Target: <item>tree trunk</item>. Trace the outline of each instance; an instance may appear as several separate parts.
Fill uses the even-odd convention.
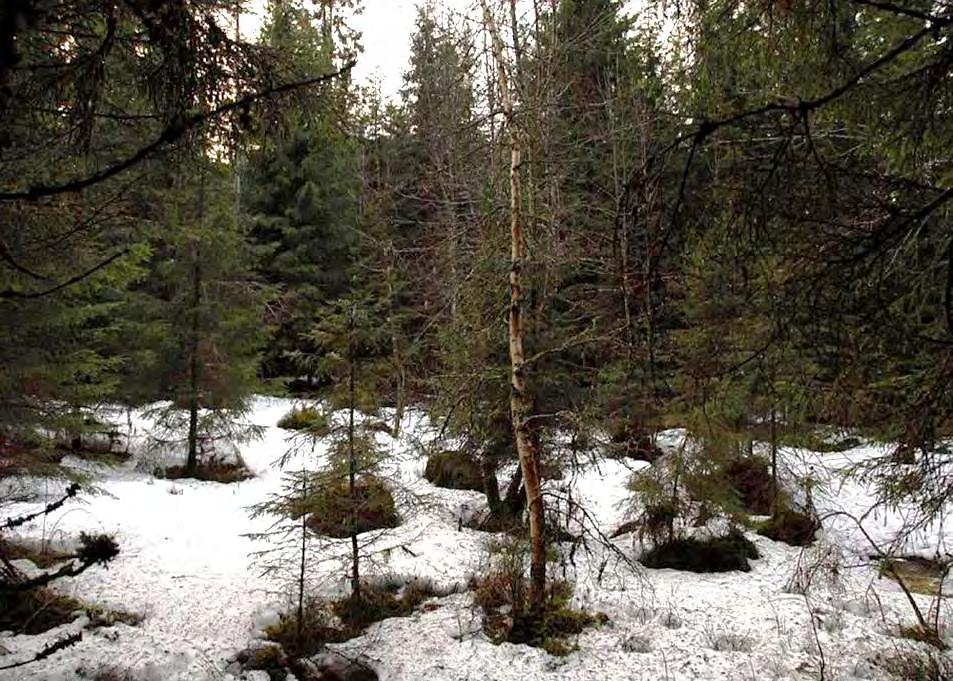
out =
[[[529,604],[531,614],[542,613],[545,603],[546,569],[544,523],[544,511],[539,470],[539,452],[535,447],[529,429],[530,412],[533,403],[526,384],[526,371],[523,344],[522,305],[523,300],[522,273],[524,250],[521,216],[520,176],[521,142],[514,114],[514,108],[504,56],[502,40],[487,4],[482,0],[484,19],[492,41],[494,58],[497,63],[498,81],[504,117],[507,123],[510,145],[510,229],[511,263],[509,278],[510,297],[508,327],[511,383],[510,408],[515,442],[524,484],[529,514],[529,530],[531,549]]]
[[[198,449],[199,368],[198,353],[200,326],[199,308],[201,293],[201,270],[199,249],[196,247],[193,252],[194,261],[192,274],[193,278],[191,326],[189,345],[189,397],[188,406],[189,410],[188,453],[186,467],[187,474],[194,474],[197,465]]]
[[[298,594],[297,611],[296,634],[297,644],[300,651],[303,647],[304,605],[304,594],[305,580],[307,536],[308,532],[307,523],[308,513],[302,513],[301,518],[301,547],[298,580]],[[302,503],[307,504],[307,478],[302,478]]]
[[[352,594],[354,598],[360,598],[359,550],[356,530],[357,524],[357,491],[356,486],[357,466],[355,446],[355,409],[356,399],[355,376],[355,358],[356,352],[354,339],[355,329],[355,312],[352,305],[349,314],[349,346],[348,350],[349,374],[349,404],[348,445],[349,449],[348,468],[349,493],[350,497],[351,547],[352,558],[351,573],[351,582]]]
[[[497,461],[495,455],[484,455],[481,459],[481,465],[484,491],[487,498],[487,503],[491,517],[497,515],[502,512],[502,505],[498,478],[496,473],[497,465]]]
[[[771,505],[772,515],[776,515],[778,511],[778,502],[779,496],[777,466],[777,448],[776,417],[776,411],[773,405],[770,412],[770,442],[771,452],[772,498]]]

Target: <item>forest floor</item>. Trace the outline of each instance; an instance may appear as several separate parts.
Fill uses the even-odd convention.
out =
[[[333,647],[368,660],[383,680],[420,679],[431,681],[557,679],[577,680],[636,679],[648,681],[706,679],[890,679],[884,659],[926,647],[899,637],[900,627],[914,624],[913,612],[897,584],[880,576],[868,540],[845,516],[827,521],[814,548],[804,551],[749,533],[761,556],[747,573],[699,574],[642,568],[632,562],[642,549],[631,533],[613,540],[611,546],[591,540],[554,572],[575,582],[575,606],[607,614],[608,622],[573,639],[574,652],[558,658],[534,647],[491,643],[481,630],[481,614],[466,591],[433,600],[420,612],[374,624],[365,635]],[[253,555],[270,545],[247,535],[267,530],[268,519],[250,519],[248,507],[280,491],[284,474],[274,464],[287,451],[289,432],[274,425],[295,403],[288,399],[258,398],[250,420],[264,428],[263,438],[241,447],[241,454],[256,477],[236,484],[156,479],[140,456],[115,469],[75,459],[66,462],[93,473],[101,492],[20,530],[23,536],[67,543],[82,531],[115,533],[122,552],[110,566],[57,582],[56,589],[91,603],[144,616],[136,627],[123,624],[86,631],[81,642],[37,663],[0,673],[0,680],[93,678],[110,667],[137,681],[231,679],[227,663],[289,605],[291,572],[262,574],[263,563]],[[486,505],[481,493],[438,489],[423,480],[419,444],[427,436],[424,421],[409,419],[400,438],[379,437],[392,454],[388,476],[400,482],[400,528],[362,537],[367,573],[427,577],[444,586],[463,585],[486,566],[488,534],[457,527],[460,518]],[[795,477],[812,470],[814,504],[822,514],[840,509],[860,517],[872,507],[873,493],[863,481],[844,474],[854,464],[884,452],[876,445],[864,444],[839,454],[782,449],[785,468]],[[583,465],[552,487],[588,511],[587,530],[609,534],[630,516],[626,483],[636,463],[605,461]],[[943,523],[904,535],[904,509],[879,509],[864,518],[864,530],[877,543],[901,542],[900,554],[928,556],[948,551]],[[313,588],[332,594],[344,588],[346,540],[322,540],[311,544],[309,580]],[[86,617],[36,636],[0,634],[0,666],[26,658],[86,623]],[[822,563],[806,596],[790,588],[802,567]],[[318,464],[327,453],[321,443],[288,462],[287,471],[300,466],[302,457]],[[684,434],[670,430],[661,437],[662,449],[676,447]],[[62,491],[57,482],[36,482],[48,500]],[[953,622],[949,600],[941,600],[941,620]],[[3,509],[7,515],[37,507],[29,504]],[[147,424],[137,416],[132,425],[140,434]],[[928,609],[931,599],[918,595],[921,608]]]

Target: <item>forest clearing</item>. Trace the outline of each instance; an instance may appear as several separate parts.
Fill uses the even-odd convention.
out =
[[[567,488],[592,517],[567,519],[568,528],[584,540],[573,561],[559,563],[554,577],[574,583],[574,602],[587,611],[605,613],[607,621],[571,638],[572,652],[562,658],[528,646],[491,642],[484,633],[480,608],[471,601],[470,586],[492,560],[486,546],[500,536],[458,525],[459,520],[486,512],[485,496],[476,491],[443,489],[426,482],[417,449],[427,423],[411,416],[403,438],[379,437],[389,452],[387,478],[400,488],[399,527],[361,537],[369,579],[386,579],[402,585],[425,582],[436,592],[407,616],[386,619],[333,649],[370,665],[382,679],[427,678],[450,681],[478,673],[486,679],[552,678],[563,679],[696,679],[815,678],[823,665],[829,678],[885,679],[910,647],[898,634],[916,621],[899,586],[886,576],[869,543],[852,522],[831,520],[819,541],[808,551],[753,535],[760,557],[751,561],[751,572],[698,573],[648,569],[635,562],[643,548],[631,533],[601,542],[640,511],[629,501],[628,477],[649,463],[593,460],[552,483],[554,490]],[[289,432],[273,425],[296,404],[289,399],[257,398],[249,419],[267,428],[262,440],[242,447],[241,455],[256,477],[231,485],[190,480],[162,480],[142,471],[138,456],[116,469],[74,460],[65,463],[96,471],[103,493],[42,523],[25,526],[17,535],[44,542],[50,551],[69,549],[69,540],[84,532],[112,532],[124,549],[108,568],[58,582],[58,592],[143,618],[135,627],[120,623],[91,631],[71,649],[0,678],[88,679],[104,669],[120,669],[132,680],[256,678],[231,665],[239,651],[262,644],[266,630],[293,606],[291,560],[283,572],[264,576],[254,554],[273,545],[247,535],[267,530],[268,521],[250,522],[247,509],[281,489],[282,472],[273,465],[288,447]],[[843,478],[849,466],[883,454],[879,446],[859,443],[843,453],[785,449],[783,455],[786,480],[811,467],[819,478],[814,501],[821,516],[841,511],[861,517],[875,497],[866,486]],[[903,555],[930,558],[946,546],[942,523],[902,537],[903,513],[872,517],[865,527],[881,548]],[[348,542],[311,538],[307,545],[308,580],[315,592],[333,597],[347,587]],[[36,636],[4,636],[0,644],[22,658],[90,624],[84,616]],[[660,432],[662,447],[674,452],[683,444],[684,431]],[[926,613],[935,600],[919,588],[915,598]],[[318,442],[313,453],[315,463],[326,457],[326,444]],[[941,619],[950,617],[948,602],[940,606]],[[136,418],[138,436],[149,430]]]

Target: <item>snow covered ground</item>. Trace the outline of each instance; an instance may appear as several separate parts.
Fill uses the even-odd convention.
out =
[[[425,678],[429,681],[557,679],[575,680],[816,679],[823,664],[826,679],[889,679],[874,662],[875,656],[911,646],[897,637],[898,623],[913,624],[909,605],[895,583],[879,577],[867,558],[872,551],[863,535],[845,517],[837,517],[808,553],[751,534],[762,556],[748,573],[698,574],[632,567],[629,560],[640,550],[630,534],[617,539],[613,550],[595,543],[575,556],[575,565],[555,566],[556,574],[575,580],[578,605],[608,614],[609,623],[578,636],[578,650],[561,659],[527,646],[491,644],[480,631],[480,615],[465,592],[437,600],[424,612],[375,624],[365,635],[336,647],[367,657],[384,680]],[[286,576],[263,573],[253,554],[266,546],[248,535],[267,530],[268,520],[249,518],[248,507],[280,490],[283,473],[273,465],[288,448],[288,433],[274,425],[294,404],[290,399],[258,398],[251,419],[265,429],[263,438],[240,449],[256,478],[232,485],[158,480],[137,469],[135,460],[122,468],[100,470],[102,494],[68,506],[50,518],[22,528],[26,537],[74,537],[81,531],[114,532],[123,552],[108,569],[92,569],[78,578],[57,583],[57,589],[86,601],[145,615],[139,626],[118,625],[86,632],[82,642],[43,661],[0,674],[0,680],[91,678],[102,667],[115,666],[141,681],[228,679],[227,662],[265,627],[287,603]],[[486,562],[486,534],[458,528],[458,517],[483,507],[482,494],[436,489],[420,477],[423,466],[412,444],[423,424],[411,422],[400,439],[381,438],[395,456],[394,473],[407,491],[400,498],[402,527],[366,541],[370,572],[427,576],[442,584],[462,584]],[[792,449],[782,452],[787,469],[817,480],[813,499],[821,513],[841,509],[860,516],[873,502],[868,487],[843,475],[849,465],[880,453],[871,445],[841,453],[823,454]],[[625,517],[626,482],[632,470],[612,460],[584,468],[572,481],[572,496],[586,507],[599,529],[608,535]],[[37,636],[0,635],[0,666],[23,659],[83,625],[83,619]],[[330,592],[342,586],[345,573],[338,559],[346,542],[325,541],[315,548],[312,584]],[[946,550],[946,528],[941,523],[903,540],[905,552],[929,555]],[[903,526],[903,511],[868,516],[864,528],[877,542],[892,541]],[[798,567],[821,557],[836,568],[814,582],[807,597],[789,589]],[[319,460],[325,453],[320,446],[301,455]],[[676,446],[680,433],[672,431],[662,443]],[[51,485],[50,500],[60,491]]]

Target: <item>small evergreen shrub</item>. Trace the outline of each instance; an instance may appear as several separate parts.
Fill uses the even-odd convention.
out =
[[[793,510],[781,510],[774,514],[758,528],[758,534],[773,540],[800,547],[809,546],[814,543],[817,532],[820,528],[820,523],[816,517]]]
[[[521,612],[515,615],[506,638],[509,643],[524,644],[541,648],[553,656],[565,656],[574,650],[575,646],[570,645],[566,638],[581,634],[585,629],[607,623],[609,618],[603,613],[589,613],[571,608],[557,601],[552,600],[547,602],[541,613]]]
[[[740,505],[746,512],[757,515],[768,515],[772,512],[773,490],[772,477],[765,461],[756,457],[750,456],[735,459],[726,463],[724,467],[724,474],[728,482],[737,495]]]
[[[662,451],[653,441],[651,437],[640,424],[629,422],[620,422],[616,426],[610,437],[609,455],[615,458],[623,458],[652,463],[662,456]]]
[[[241,666],[243,670],[252,671],[266,671],[270,679],[284,679],[288,676],[286,670],[289,661],[281,644],[273,642],[259,643],[240,652],[235,659]]]
[[[329,643],[346,641],[351,637],[340,627],[334,626],[332,614],[326,603],[314,598],[305,598],[300,627],[297,612],[292,611],[281,616],[277,623],[265,629],[264,634],[267,639],[279,644],[287,656],[297,658],[313,655],[320,651]]]
[[[330,431],[330,423],[327,416],[315,407],[303,406],[294,408],[278,421],[277,426],[284,429],[300,431],[306,431],[310,434],[318,436],[327,435]]]
[[[253,478],[254,476],[241,457],[236,455],[236,461],[229,461],[214,457],[199,461],[193,470],[189,471],[186,465],[174,465],[158,471],[157,477],[170,480],[193,479],[201,481],[228,484],[240,482]]]
[[[441,593],[427,580],[409,580],[402,578],[384,579],[362,582],[359,595],[351,594],[328,603],[316,598],[305,598],[303,623],[299,637],[297,613],[293,611],[281,616],[279,622],[265,630],[266,639],[280,644],[279,653],[282,649],[290,658],[297,658],[311,656],[323,649],[326,644],[346,641],[361,635],[372,624],[393,617],[405,617],[411,615],[424,599]],[[248,669],[269,669],[273,666],[251,666],[239,657],[239,661]]]
[[[638,521],[638,534],[640,540],[648,539],[655,544],[663,543],[674,539],[674,528],[679,515],[679,510],[673,503],[667,501],[646,506]]]
[[[353,502],[347,481],[326,485],[319,488],[310,500],[308,511],[311,514],[307,521],[308,527],[318,534],[336,538],[345,538],[355,534],[399,526],[399,521],[393,496],[387,485],[379,478],[367,475],[357,479]]]
[[[756,548],[741,532],[735,530],[724,536],[706,539],[688,538],[678,538],[655,546],[639,559],[645,567],[657,569],[666,568],[700,573],[738,571],[748,572],[751,568],[749,560],[761,557]]]
[[[464,490],[483,491],[484,487],[483,474],[479,462],[473,457],[465,452],[445,451],[430,456],[427,460],[424,476],[431,483],[439,487]]]
[[[395,592],[387,589],[375,588],[371,585],[363,584],[359,595],[351,594],[332,603],[332,610],[347,631],[362,632],[372,624],[389,618],[409,615],[413,610],[413,605],[404,602],[402,598]]]

